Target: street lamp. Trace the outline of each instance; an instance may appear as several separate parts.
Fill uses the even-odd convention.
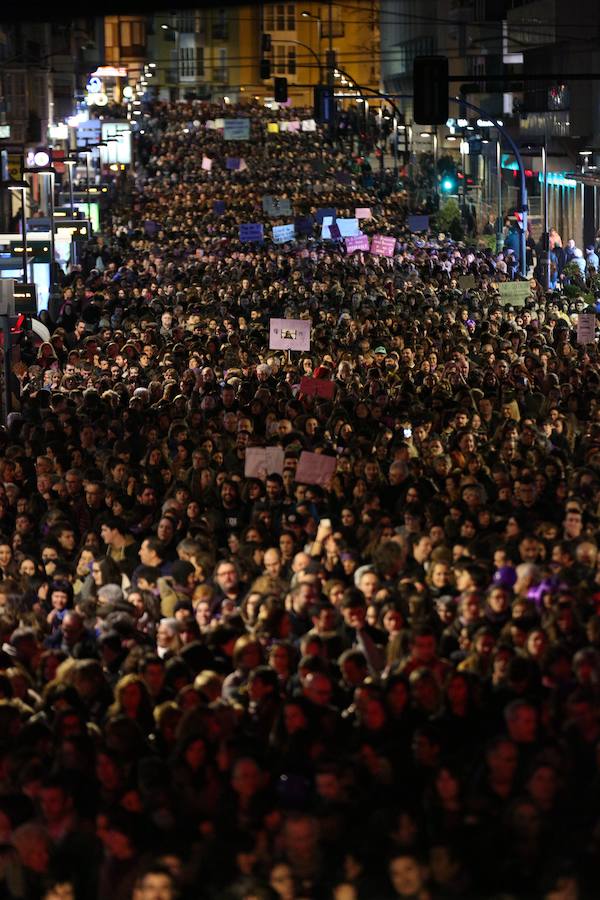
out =
[[[71,217],[74,218],[74,205],[73,182],[73,169],[76,168],[78,160],[74,157],[69,157],[64,160],[64,165],[67,167],[68,175],[70,202]]]
[[[331,119],[329,124],[330,132],[332,139],[335,129],[334,78],[335,61],[333,49],[333,0],[328,0],[328,37],[327,66],[327,85],[331,94]],[[318,38],[320,46],[322,35],[322,21],[321,17],[307,10],[303,10],[301,15],[316,22],[318,26]]]
[[[51,255],[49,270],[50,278],[50,295],[54,296],[56,292],[55,263],[55,226],[54,203],[55,180],[56,170],[51,166],[39,167],[25,168],[24,172],[48,177],[49,214],[50,220],[50,233]]]
[[[6,189],[12,192],[21,192],[21,225],[23,244],[23,253],[22,260],[23,274],[22,276],[23,284],[27,284],[28,280],[27,233],[26,193],[30,188],[30,184],[24,179],[19,180],[15,180],[5,184]]]

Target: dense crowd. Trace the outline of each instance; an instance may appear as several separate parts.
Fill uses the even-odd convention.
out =
[[[407,230],[403,195],[365,176],[365,166],[321,132],[266,130],[273,113],[252,106],[225,110],[252,118],[252,140],[231,145],[205,123],[224,113],[206,104],[154,104],[136,139],[136,170],[104,215],[102,232],[63,280],[50,343],[23,348],[14,390],[17,409],[0,435],[0,897],[99,900],[357,900],[479,898],[566,900],[597,897],[600,891],[600,585],[597,532],[600,509],[600,368],[596,345],[577,345],[575,325],[587,301],[560,288],[546,295],[535,280],[523,308],[502,305],[497,286],[511,276],[510,255],[430,234],[418,239]],[[344,242],[321,240],[316,211],[329,208],[348,218],[356,207],[371,209],[362,231],[396,237],[394,257],[346,252]],[[295,353],[269,350],[269,318],[311,318],[311,350]],[[295,471],[303,451],[336,457],[336,470],[326,483],[296,482]],[[282,470],[246,475],[246,450],[259,447],[283,450]],[[294,242],[274,245],[269,227],[298,219],[305,224]],[[264,194],[291,201],[293,217],[266,217]],[[240,243],[240,223],[265,222],[263,242]],[[474,288],[460,287],[462,275],[474,275]],[[234,153],[246,167],[225,168]]]

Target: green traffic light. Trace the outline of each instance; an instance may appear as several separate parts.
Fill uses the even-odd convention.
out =
[[[444,178],[441,185],[443,191],[445,192],[449,192],[453,190],[454,186],[455,186],[453,181],[449,178]]]

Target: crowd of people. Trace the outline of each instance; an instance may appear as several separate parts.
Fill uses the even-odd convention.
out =
[[[262,108],[155,102],[135,137],[135,174],[104,213],[101,232],[63,279],[50,342],[23,349],[15,368],[16,407],[0,437],[0,896],[12,900],[362,900],[478,898],[584,900],[600,893],[600,577],[597,532],[600,513],[600,367],[596,345],[578,345],[575,323],[587,300],[559,288],[546,294],[534,279],[524,307],[503,305],[497,286],[511,276],[504,253],[407,231],[403,194],[364,186],[360,163],[329,143],[326,131],[268,130],[273,113]],[[349,218],[357,207],[371,211],[361,230],[397,239],[393,257],[348,251],[343,240],[321,240],[318,209]],[[310,351],[290,352],[269,349],[269,318],[311,319]],[[207,123],[227,114],[251,117],[251,140],[232,144]],[[306,451],[336,459],[329,479],[295,480],[299,457]],[[279,448],[280,466],[247,474],[248,448]],[[293,216],[266,216],[263,195],[290,201]],[[296,220],[296,240],[275,245],[270,227]],[[263,241],[241,243],[239,224],[264,222]],[[277,118],[309,118],[290,109]],[[245,162],[227,169],[228,156]]]

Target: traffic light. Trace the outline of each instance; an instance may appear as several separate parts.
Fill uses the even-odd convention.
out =
[[[421,56],[414,59],[413,72],[413,118],[415,123],[422,125],[440,125],[445,124],[448,118],[448,96],[449,88],[448,61],[447,57],[437,56]]]
[[[313,117],[317,123],[323,124],[331,122],[333,118],[333,89],[326,85],[316,85],[314,88],[314,94]]]
[[[265,80],[270,79],[271,75],[271,62],[267,59],[261,59],[260,64],[260,76],[261,80]]]
[[[455,164],[450,157],[445,157],[440,161],[439,172],[439,179],[440,193],[445,194],[453,194],[457,193],[458,178],[457,177],[457,169]]]
[[[274,80],[274,98],[277,103],[286,103],[288,99],[288,82],[286,77],[276,77]]]
[[[263,54],[271,51],[271,33],[263,33],[261,40],[261,50]]]

